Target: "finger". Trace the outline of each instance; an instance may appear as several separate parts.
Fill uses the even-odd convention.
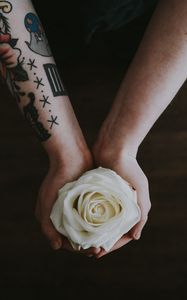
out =
[[[108,252],[103,249],[102,250],[96,257],[96,258],[100,258],[105,255],[114,251],[122,247],[123,246],[124,246],[131,241],[132,241],[132,237],[128,235],[124,235],[112,248],[109,252]]]
[[[13,52],[8,52],[4,54],[0,57],[4,60],[6,59],[7,60],[14,57],[12,53]]]
[[[62,243],[62,247],[61,248],[65,250],[72,251],[70,252],[75,252],[74,248],[73,248],[67,238],[63,236],[61,236]]]
[[[9,44],[1,44],[0,51],[0,56],[3,56],[7,54],[8,52],[9,54],[10,48]]]
[[[141,218],[139,222],[131,229],[130,234],[133,239],[138,239],[141,235],[142,230],[147,220],[148,213],[151,207],[151,205],[149,193],[149,185],[148,180],[146,176],[135,159],[135,160],[130,161],[132,167],[128,169],[128,174],[121,172],[121,176],[129,182],[136,191],[137,193],[137,202],[141,212]]]
[[[12,58],[10,59],[5,61],[5,63],[7,67],[7,68],[11,68],[15,67],[17,63],[13,61],[12,62]]]
[[[138,240],[140,237],[143,229],[146,223],[148,218],[148,214],[150,210],[151,206],[149,191],[149,189],[147,185],[142,186],[144,187],[138,187],[137,190],[137,202],[141,212],[141,218],[139,222],[132,228],[130,232],[131,236],[132,237],[136,240]]]
[[[38,200],[36,203],[35,211],[35,215],[36,219],[40,222],[42,232],[44,235],[48,240],[51,246],[54,250],[57,250],[61,248],[64,249],[71,251],[74,251],[68,240],[59,233],[55,228],[52,223],[50,219],[50,214],[49,214],[51,207],[51,203],[49,204],[43,203],[42,208],[41,210],[41,202]]]
[[[60,249],[62,246],[62,240],[61,235],[57,232],[53,226],[51,221],[49,220],[46,222],[41,223],[41,229],[46,238],[49,240],[51,247],[55,250]]]
[[[96,256],[100,253],[102,249],[99,247],[100,248],[92,247],[88,248],[90,249],[81,249],[80,252],[90,257],[95,256]]]
[[[130,233],[132,238],[134,238],[136,240],[140,239],[142,231],[147,221],[148,217],[146,215],[145,217],[141,219],[141,221],[136,224],[131,230]]]
[[[42,231],[45,236],[46,236],[50,243],[52,248],[55,250],[57,250],[61,248],[72,252],[75,252],[75,251],[68,240],[68,239],[62,236],[58,233],[50,222],[48,223],[43,223],[42,226]],[[77,252],[82,253],[88,256],[94,256],[98,254],[101,250],[101,248],[98,248],[92,247],[90,248],[85,250],[83,249]]]
[[[140,238],[142,231],[146,223],[148,218],[148,214],[150,210],[151,205],[150,203],[149,192],[145,190],[143,190],[145,191],[137,190],[137,196],[138,194],[137,202],[140,208],[141,212],[141,218],[139,222],[132,228],[130,232],[132,237],[137,240],[138,239]]]

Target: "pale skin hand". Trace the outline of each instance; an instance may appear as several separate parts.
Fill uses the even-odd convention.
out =
[[[64,249],[74,251],[71,246],[68,240],[55,230],[50,219],[51,210],[53,205],[57,198],[58,189],[62,188],[65,183],[70,182],[75,180],[83,173],[92,167],[92,163],[90,155],[82,152],[78,153],[79,149],[74,149],[75,153],[70,153],[71,149],[69,149],[69,156],[68,153],[64,162],[58,158],[51,159],[49,170],[40,188],[37,201],[36,207],[35,214],[37,218],[41,224],[41,228],[43,233],[49,241],[53,249]],[[99,253],[100,249],[91,248],[87,250],[82,250],[81,252],[89,256],[89,255]]]
[[[74,251],[69,242],[66,238],[56,231],[50,219],[52,207],[57,198],[58,190],[63,187],[64,184],[75,180],[86,171],[92,168],[93,164],[91,154],[86,144],[72,110],[64,107],[63,112],[67,112],[69,116],[69,123],[74,124],[74,128],[70,131],[67,123],[59,129],[59,137],[53,141],[50,140],[42,144],[48,153],[50,165],[49,170],[40,188],[36,205],[35,214],[41,225],[42,232],[50,242],[51,246],[54,250],[63,249]],[[78,251],[88,256],[99,254],[100,250],[93,247],[85,250]],[[56,145],[56,141],[62,139],[63,137],[63,146]],[[67,130],[65,137],[63,136],[65,128]]]
[[[142,220],[131,231],[116,244],[112,250],[115,250],[140,235],[147,218],[150,207],[148,185],[146,177],[136,161],[136,157],[139,146],[157,119],[172,100],[186,79],[187,73],[187,1],[177,0],[160,1],[153,15],[137,52],[132,62],[117,94],[110,112],[103,124],[96,142],[93,148],[93,151],[97,164],[103,166],[111,168],[117,171],[119,175],[129,180],[138,192],[138,199],[142,214]],[[96,257],[100,257],[106,254],[104,250]]]
[[[135,157],[132,156],[125,152],[120,154],[114,153],[114,156],[111,155],[107,157],[105,154],[100,152],[99,157],[96,153],[97,160],[96,161],[97,165],[101,165],[104,167],[109,168],[113,170],[123,178],[130,183],[133,188],[137,191],[137,201],[139,206],[141,210],[141,221],[136,225],[116,243],[113,247],[109,252],[111,252],[125,245],[129,242],[133,240],[137,240],[140,238],[141,232],[147,220],[148,214],[151,207],[149,192],[148,181],[146,176],[140,167]],[[103,248],[96,257],[99,258],[108,253]]]

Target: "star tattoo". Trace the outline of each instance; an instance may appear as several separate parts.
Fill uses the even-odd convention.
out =
[[[44,79],[40,78],[39,80],[38,76],[36,76],[36,80],[33,82],[37,84],[37,88],[36,86],[37,90],[40,86],[45,86],[42,81]]]
[[[41,102],[43,102],[43,108],[44,108],[46,104],[52,104],[48,101],[49,97],[50,96],[45,97],[47,96],[43,95],[43,99],[38,100]]]
[[[30,66],[30,72],[33,68],[37,68],[37,66],[35,64],[35,59],[31,60],[33,59],[29,59],[29,63],[26,64],[29,66]]]
[[[55,125],[59,125],[59,123],[55,120],[57,120],[57,116],[55,117],[51,115],[51,119],[46,121],[50,123],[51,123],[50,128],[51,130],[53,126],[55,123]]]

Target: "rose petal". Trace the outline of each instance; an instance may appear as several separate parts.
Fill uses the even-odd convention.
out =
[[[67,184],[59,190],[58,198],[52,209],[51,220],[58,231],[67,236],[74,248],[77,249],[81,247],[84,249],[91,247],[103,247],[105,251],[109,251],[119,238],[129,231],[140,219],[140,209],[137,204],[137,196],[136,192],[129,184],[113,171],[111,170],[99,167],[97,169],[85,172],[78,180]]]

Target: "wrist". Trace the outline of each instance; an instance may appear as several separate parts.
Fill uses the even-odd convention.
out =
[[[93,163],[92,157],[90,152],[87,146],[84,142],[77,142],[75,141],[71,143],[69,142],[70,143],[54,145],[46,148],[49,160],[49,165],[50,169],[61,173],[70,173],[75,174],[79,172],[80,169],[80,173],[89,169],[92,167]]]
[[[108,161],[115,161],[116,159],[117,158],[125,156],[123,155],[128,155],[136,159],[137,154],[139,146],[139,144],[133,141],[130,136],[126,136],[121,133],[117,130],[117,134],[110,134],[110,130],[106,130],[104,134],[103,134],[102,130],[100,133],[92,149],[94,159],[97,165],[101,164]]]

